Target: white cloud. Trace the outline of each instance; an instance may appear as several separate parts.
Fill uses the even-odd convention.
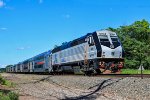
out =
[[[17,50],[24,50],[26,48],[22,47],[18,47],[20,48],[17,48]]]
[[[3,64],[0,64],[0,68],[4,68],[8,65]]]
[[[1,27],[0,30],[7,30],[7,28],[5,27]]]
[[[6,6],[5,5],[5,9],[10,10],[14,10],[14,7]]]
[[[39,0],[39,4],[42,4],[43,2],[43,0]]]
[[[21,47],[17,48],[17,50],[21,50],[30,49],[31,47],[32,46],[29,46],[25,47]]]
[[[4,7],[5,5],[5,3],[1,0],[0,1],[0,8]]]
[[[67,19],[69,19],[71,17],[70,14],[64,14],[63,17]]]
[[[26,48],[30,49],[31,47],[32,46],[27,46]]]
[[[45,1],[43,0],[37,0],[38,3],[41,4]],[[35,1],[33,0],[25,0],[28,2]]]
[[[5,3],[4,0],[3,0],[0,0],[0,8],[3,8],[9,10],[13,10],[15,8],[7,5],[6,4],[7,1],[8,2],[10,2],[10,0],[5,0],[6,1],[6,2]]]

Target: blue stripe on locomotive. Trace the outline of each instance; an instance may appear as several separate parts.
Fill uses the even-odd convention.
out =
[[[56,52],[66,49],[72,47],[74,42],[77,41],[77,45],[82,44],[78,42],[81,40],[85,40],[87,36],[94,34],[92,33],[87,33],[87,34],[83,36],[72,41],[68,42],[65,43],[60,46],[57,47],[52,50],[52,53],[55,53],[55,49],[56,51]],[[57,49],[59,48],[59,50],[56,50]]]

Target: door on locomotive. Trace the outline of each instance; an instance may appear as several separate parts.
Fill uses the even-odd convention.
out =
[[[96,56],[96,49],[93,37],[92,35],[88,35],[90,36],[86,36],[88,37],[84,40],[88,43],[85,44],[84,53],[84,73],[87,75],[91,75],[92,73],[96,73],[95,72],[93,64],[94,66],[94,60]]]

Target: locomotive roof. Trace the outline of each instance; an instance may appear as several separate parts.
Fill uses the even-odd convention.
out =
[[[62,45],[57,47],[52,50],[52,53],[62,50],[66,49],[73,46],[80,44],[85,42],[85,38],[88,36],[94,34],[92,33],[87,33],[87,34],[79,38],[72,40],[74,41],[67,42],[63,44]]]
[[[107,30],[98,30],[100,31],[96,31],[96,33],[103,33],[112,34],[116,36],[118,35],[115,33],[115,32]]]
[[[101,32],[104,33],[102,32],[107,33],[116,33],[108,30],[98,30],[100,31],[96,31],[92,33],[88,33],[85,35],[79,38],[72,40],[74,41],[67,42],[63,44],[62,45],[57,47],[53,49],[52,48],[52,53],[54,53],[68,48],[74,46],[85,42],[85,38],[90,35],[94,34],[96,32],[97,33]]]

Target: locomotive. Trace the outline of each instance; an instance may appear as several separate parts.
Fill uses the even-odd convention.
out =
[[[115,73],[120,73],[120,72],[124,65],[124,51],[121,43],[116,33],[111,31],[105,30],[99,30],[101,31],[97,31],[90,33],[88,33],[85,35],[72,41],[64,43],[60,46],[55,47],[51,50],[45,52],[19,63],[14,65],[14,66],[7,68],[6,69],[7,72],[18,72],[23,73],[21,72],[30,73],[46,72],[51,73],[81,73],[88,74]]]

